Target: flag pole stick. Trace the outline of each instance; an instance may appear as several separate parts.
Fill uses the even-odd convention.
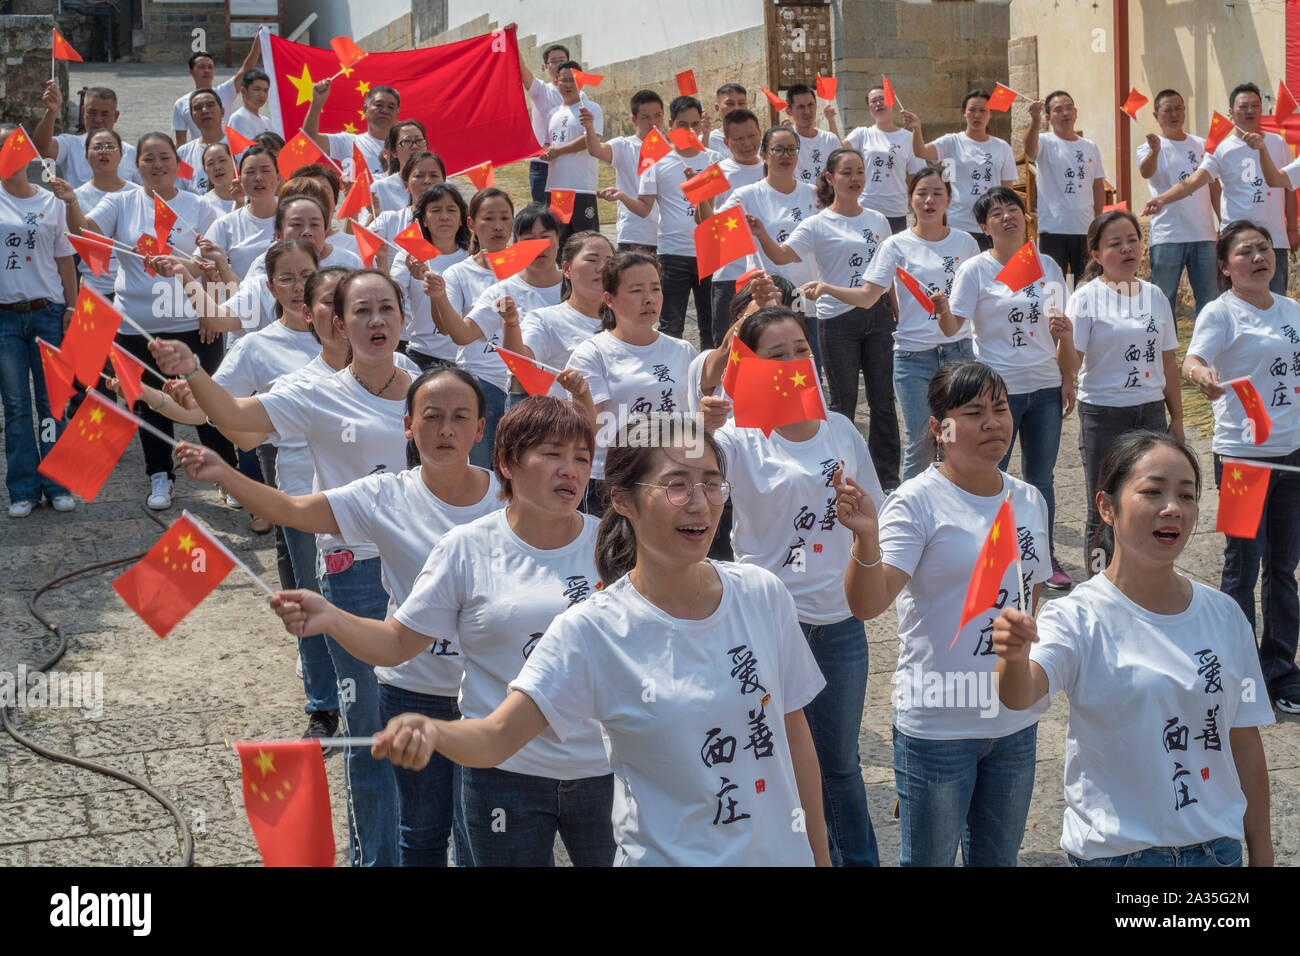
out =
[[[131,411],[115,405],[116,410],[129,417],[140,428],[145,430],[166,443],[174,449],[179,443],[174,437],[168,435],[142,419]]]
[[[1255,467],[1261,467],[1278,470],[1300,473],[1300,467],[1263,461],[1240,460],[1236,459],[1224,458],[1223,465],[1234,464],[1240,464]]]
[[[1023,576],[1020,548],[1017,542],[1015,550],[1016,556],[1015,560],[1016,566],[1017,586],[1021,599],[1021,609],[1023,613],[1033,616],[1033,610],[1030,606],[1031,592],[1027,586]],[[1010,505],[1012,498],[1012,493],[1009,489],[1006,496],[1006,500]],[[1013,519],[1013,525],[1012,534],[1016,533]]]
[[[562,374],[566,370],[556,368],[541,362],[537,360],[512,351],[499,346],[492,346],[492,352],[504,351],[510,354],[515,355],[546,371],[556,375]]]
[[[327,737],[325,738],[306,738],[318,741],[322,747],[372,747],[375,741],[375,737]],[[278,740],[236,741],[236,743],[242,743],[268,745],[300,743],[303,738],[288,740]],[[228,739],[222,739],[226,749],[234,749],[232,742]]]
[[[328,81],[332,82],[348,70],[354,67],[366,57],[362,57],[346,66],[341,66],[340,70],[330,77]]]
[[[181,514],[202,529],[234,564],[244,571],[268,596],[274,597],[275,591],[263,581],[236,555],[217,537],[214,531],[203,522],[187,510],[183,510]]]
[[[131,318],[123,313],[119,313],[123,319],[145,337],[148,342],[152,342],[156,341],[156,337],[143,328]]]

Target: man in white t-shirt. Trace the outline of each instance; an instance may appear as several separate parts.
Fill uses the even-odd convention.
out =
[[[86,132],[81,134],[68,133],[54,134],[55,123],[62,109],[63,101],[60,89],[55,81],[47,81],[42,98],[47,110],[32,132],[32,140],[42,157],[55,160],[61,172],[61,176],[74,190],[92,179],[92,171],[85,152],[87,137],[100,129],[113,129],[120,115],[115,92],[107,87],[91,87],[86,89],[82,110],[82,117]],[[136,150],[134,146],[123,142],[118,174],[122,179],[139,184],[140,179],[136,164]]]
[[[251,139],[260,134],[272,130],[271,121],[267,118],[260,115],[260,111],[268,100],[270,80],[268,75],[260,69],[252,69],[245,72],[242,78],[241,97],[241,106],[230,114],[227,123],[238,132]]]
[[[220,98],[223,110],[228,114],[234,103],[243,75],[259,61],[261,53],[260,36],[255,36],[251,46],[236,74],[219,85],[215,84],[216,65],[212,55],[202,51],[194,53],[189,59],[189,71],[194,82],[194,89],[214,89]],[[186,93],[175,101],[172,111],[172,128],[175,142],[178,147],[186,142],[188,138],[199,135],[199,131],[190,114],[190,94]]]
[[[731,154],[725,142],[726,133],[723,125],[727,115],[736,110],[748,110],[747,89],[738,83],[725,83],[717,89],[713,108],[714,118],[719,123],[719,128],[710,131],[706,141],[707,148],[717,153],[724,159],[729,158]]]
[[[203,156],[208,146],[226,142],[224,127],[224,111],[216,91],[209,89],[199,89],[190,94],[190,115],[199,131],[197,138],[191,139],[178,149],[178,157],[194,170],[193,178],[177,178],[176,185],[180,188],[202,195],[209,190],[209,180],[203,165]]]
[[[817,96],[813,88],[803,84],[794,84],[786,92],[787,114],[793,122],[795,131],[799,139],[799,159],[795,175],[796,181],[808,183],[814,186],[830,153],[842,145],[835,118],[836,112],[833,104],[827,104],[823,111],[827,124],[827,130],[819,129],[816,124],[816,110]]]
[[[326,155],[335,160],[351,162],[353,145],[359,150],[372,176],[377,179],[388,172],[381,155],[385,149],[389,131],[397,120],[400,107],[400,94],[391,86],[373,85],[366,94],[362,105],[366,129],[362,132],[321,133],[319,128],[321,113],[329,94],[331,78],[314,84],[311,103],[301,128]],[[356,170],[350,174],[355,178]]]
[[[1262,134],[1263,144],[1249,144],[1235,131],[1220,143],[1213,153],[1206,153],[1195,173],[1149,201],[1143,211],[1147,215],[1154,215],[1170,203],[1180,201],[1216,179],[1220,185],[1219,216],[1221,229],[1234,220],[1245,219],[1267,230],[1272,241],[1276,266],[1270,289],[1276,295],[1286,295],[1288,272],[1288,250],[1300,247],[1300,233],[1297,229],[1297,208],[1294,188],[1270,187],[1265,178],[1257,145],[1267,149],[1273,164],[1280,168],[1291,161],[1290,149],[1282,137],[1274,133],[1259,133],[1262,108],[1259,88],[1252,83],[1243,83],[1231,90],[1228,117],[1242,134]]]
[[[992,239],[979,225],[973,211],[976,200],[995,186],[1013,187],[1017,177],[1014,155],[1008,142],[989,135],[987,128],[990,117],[988,106],[989,92],[983,89],[976,89],[967,93],[961,106],[966,128],[962,132],[945,134],[929,144],[925,144],[919,121],[914,127],[914,150],[919,158],[945,166],[954,193],[947,214],[948,225],[971,233],[982,251],[992,248]]]
[[[1035,101],[1029,105],[1030,119],[1023,141],[1024,157],[1036,170],[1039,249],[1054,259],[1064,272],[1072,272],[1076,285],[1080,283],[1088,258],[1086,236],[1092,220],[1100,214],[1105,204],[1104,171],[1100,153],[1095,143],[1075,134],[1077,111],[1072,97],[1063,90],[1055,90],[1043,101]],[[1040,136],[1041,119],[1045,109],[1051,131]]]
[[[731,157],[722,160],[719,166],[731,188],[713,199],[714,210],[721,210],[729,198],[736,190],[764,179],[765,165],[758,156],[762,138],[762,132],[758,116],[748,109],[737,109],[727,114],[723,121],[724,145]],[[718,281],[711,282],[711,300],[713,323],[713,341],[720,344],[731,324],[730,306],[736,292],[735,280],[749,268],[747,260],[741,259],[723,266],[714,276]]]
[[[562,97],[555,84],[560,67],[571,59],[568,49],[561,44],[552,44],[543,51],[543,63],[549,82],[537,77],[520,55],[520,63],[522,83],[531,103],[533,130],[539,146],[543,149],[549,145],[549,121],[551,112],[563,104]],[[547,203],[546,186],[549,164],[543,157],[537,157],[530,160],[529,173],[530,194],[534,202],[544,205]]]
[[[581,70],[580,64],[574,61],[566,61],[557,73],[556,85],[562,97],[562,105],[552,112],[548,121],[548,144],[541,157],[550,164],[546,188],[548,200],[551,190],[570,190],[575,192],[570,222],[563,225],[560,235],[561,244],[575,231],[599,228],[595,193],[598,185],[598,161],[588,152],[585,127],[588,123],[598,136],[603,130],[603,113],[600,106],[582,94],[573,75],[574,70]]]
[[[633,95],[630,102],[632,120],[636,131],[633,135],[616,137],[601,143],[593,123],[584,122],[586,149],[591,156],[614,167],[617,188],[628,194],[636,194],[639,179],[638,168],[642,143],[652,128],[662,130],[664,123],[664,106],[661,97],[654,90],[642,89]],[[620,252],[635,249],[655,253],[658,237],[658,209],[652,209],[649,216],[641,218],[620,202],[617,223],[617,247]]]

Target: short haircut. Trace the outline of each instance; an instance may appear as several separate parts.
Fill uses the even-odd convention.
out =
[[[542,62],[545,64],[549,59],[552,52],[559,51],[563,53],[566,61],[570,60],[570,52],[566,46],[559,44],[553,44],[544,49],[542,56]]]
[[[557,68],[557,72],[567,69],[570,70],[577,70],[581,72],[582,68],[579,62],[572,60],[567,60]]]
[[[101,87],[86,87],[84,97],[85,100],[96,99],[107,99],[112,101],[116,107],[117,101],[117,97],[115,91],[111,88],[99,86]]]
[[[513,224],[513,237],[517,240],[523,235],[531,231],[539,221],[546,230],[559,233],[560,225],[548,206],[535,203],[530,203],[516,213]]]
[[[1045,112],[1050,113],[1053,99],[1062,96],[1069,98],[1073,104],[1073,97],[1066,91],[1057,89],[1048,94],[1044,101]]]
[[[728,94],[738,94],[747,98],[748,94],[746,88],[738,83],[733,82],[724,84],[716,89],[715,96],[720,99]]]
[[[246,90],[253,82],[262,81],[267,82],[269,87],[270,79],[267,73],[258,68],[253,68],[248,70],[243,75],[241,85]]]
[[[971,99],[980,98],[987,100],[991,98],[991,94],[986,89],[980,88],[975,88],[966,93],[962,101],[961,108],[964,114],[966,106]]]
[[[1229,95],[1229,105],[1230,109],[1234,107],[1236,98],[1243,93],[1252,93],[1262,100],[1262,98],[1259,87],[1255,83],[1248,82],[1235,86]]]
[[[274,154],[278,154],[285,144],[283,137],[279,134],[273,131],[266,131],[254,137],[254,141],[269,150]]]
[[[382,85],[372,86],[364,98],[364,105],[368,106],[374,97],[381,93],[386,93],[391,95],[396,101],[400,108],[401,98],[397,90],[390,86]]]
[[[748,109],[736,109],[727,113],[724,117],[722,126],[724,138],[730,136],[731,127],[752,121],[761,132],[762,126],[756,114]]]
[[[224,105],[219,94],[213,88],[199,88],[190,93],[188,100],[188,104],[192,113],[195,99],[200,96],[206,94],[211,95],[215,100],[217,105],[224,115]]]
[[[973,208],[973,213],[978,224],[982,227],[986,222],[990,207],[995,203],[1016,205],[1022,213],[1026,212],[1026,206],[1024,200],[1012,189],[999,185],[990,189],[977,199]]]
[[[813,88],[805,84],[793,84],[786,90],[786,99],[787,103],[792,104],[796,96],[803,95],[809,95],[816,99],[816,93]]]
[[[188,69],[193,70],[198,60],[205,58],[211,60],[215,69],[215,59],[210,53],[203,51],[194,52],[189,58],[188,63]]]
[[[662,110],[664,105],[662,99],[658,93],[652,90],[646,89],[642,89],[633,95],[630,101],[630,111],[634,117],[639,110],[640,106],[650,103],[658,104]]]
[[[1170,97],[1177,97],[1181,100],[1183,100],[1181,93],[1171,88],[1162,90],[1155,95],[1153,106],[1153,110],[1158,111],[1163,100]]]
[[[511,481],[503,472],[503,467],[514,467],[527,452],[547,441],[567,442],[572,441],[585,441],[593,457],[596,450],[594,430],[585,413],[573,402],[549,396],[530,396],[513,405],[498,422],[491,464],[500,485],[500,497],[504,500],[511,499],[513,492]]]
[[[678,96],[671,101],[670,108],[670,121],[674,121],[679,114],[689,109],[696,109],[703,117],[703,110],[700,102],[697,98],[690,96]]]

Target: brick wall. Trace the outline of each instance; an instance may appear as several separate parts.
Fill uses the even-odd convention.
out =
[[[46,15],[0,15],[0,60],[5,66],[0,72],[0,120],[22,123],[30,133],[46,112],[41,98],[44,87],[50,76],[51,60],[51,32],[54,26],[54,17]],[[59,62],[57,72],[66,107],[63,119],[64,129],[75,129],[76,99],[69,105],[68,86],[68,72],[64,63]]]
[[[1039,86],[1037,36],[1024,36],[1011,39],[1008,51],[1010,71],[1009,85],[1018,92],[1030,97],[1037,97],[1040,93]],[[1028,101],[1019,98],[1011,111],[1013,147],[1020,156],[1020,148],[1017,144],[1021,142],[1029,124]]]
[[[216,57],[219,73],[224,66],[225,29],[226,24],[224,3],[193,3],[167,4],[145,0],[142,12],[142,27],[130,59],[139,62],[186,62],[193,51],[192,30],[199,28],[206,31],[206,49]],[[246,48],[247,41],[237,41],[236,48]]]

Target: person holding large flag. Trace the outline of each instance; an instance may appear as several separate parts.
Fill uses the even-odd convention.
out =
[[[313,85],[311,103],[301,128],[328,157],[340,161],[351,161],[354,146],[358,149],[372,176],[379,177],[387,173],[381,155],[385,150],[388,133],[397,120],[401,102],[400,94],[393,87],[382,85],[370,85],[363,101],[363,118],[367,129],[357,132],[321,133],[319,129],[321,112],[329,95],[332,80],[327,78]],[[356,177],[358,171],[352,170],[352,177]]]
[[[536,77],[520,53],[520,68],[523,87],[528,95],[532,108],[532,124],[539,151],[544,150],[550,143],[549,121],[551,113],[563,104],[563,98],[557,86],[558,74],[563,64],[571,60],[568,48],[559,44],[551,44],[543,50],[542,57],[546,78]],[[530,195],[533,202],[544,205],[547,201],[546,186],[549,170],[549,160],[540,155],[530,159],[529,172]]]
[[[897,600],[900,648],[894,679],[893,750],[901,833],[901,866],[952,866],[960,845],[965,866],[1015,866],[1023,836],[1034,783],[1037,721],[1048,701],[1017,711],[998,706],[992,628],[1000,607],[1033,608],[1049,568],[1046,505],[1035,487],[998,469],[1010,442],[1012,421],[1005,383],[991,367],[975,361],[943,365],[930,385],[930,434],[939,451],[939,461],[898,487],[878,514],[870,496],[852,476],[836,479],[836,516],[855,536],[844,584],[852,614],[872,620]],[[991,603],[968,616],[958,599],[967,580],[973,593],[987,595]]]
[[[1140,429],[1123,435],[1106,453],[1098,483],[1098,497],[1115,556],[1107,569],[1065,597],[1047,603],[1038,619],[1007,606],[992,625],[999,699],[1014,715],[1040,713],[1059,690],[1069,699],[1070,716],[1065,745],[1065,809],[1060,844],[1072,866],[1241,866],[1243,837],[1251,866],[1272,866],[1274,858],[1269,819],[1269,776],[1258,727],[1275,722],[1264,698],[1245,691],[1264,680],[1248,623],[1230,597],[1179,573],[1176,564],[1195,531],[1201,483],[1200,467],[1193,449],[1169,434]]]
[[[63,432],[63,408],[51,408],[37,337],[58,348],[78,294],[72,247],[66,236],[66,216],[64,206],[55,195],[28,182],[26,161],[20,153],[17,161],[7,164],[0,182],[0,253],[4,278],[0,300],[0,396],[3,400],[6,481],[10,518],[25,518],[45,497],[57,511],[73,511],[76,502],[67,489],[37,472],[38,463],[55,445],[43,426],[46,421],[57,421],[55,437]],[[20,143],[31,159],[37,152],[20,126],[2,124],[0,132],[6,155]],[[38,441],[32,415],[43,427]]]
[[[46,82],[42,98],[47,110],[32,132],[33,141],[42,157],[56,160],[63,178],[75,189],[91,180],[100,163],[98,154],[92,152],[89,141],[99,130],[113,130],[120,116],[116,93],[108,87],[90,87],[85,90],[82,108],[82,120],[87,132],[80,134],[68,133],[54,134],[55,125],[62,112],[63,98],[57,83],[52,80]],[[113,159],[119,178],[138,184],[141,180],[136,167],[135,146],[122,143],[118,137],[120,148]]]
[[[1223,458],[1300,467],[1300,396],[1300,304],[1270,290],[1273,260],[1269,234],[1241,219],[1226,226],[1218,241],[1216,258],[1225,292],[1199,313],[1181,372],[1213,404],[1215,427],[1212,445],[1221,511],[1228,507],[1236,489]],[[1295,575],[1300,553],[1300,473],[1279,469],[1269,471],[1262,518],[1255,537],[1226,536],[1220,589],[1235,600],[1255,630],[1255,570],[1261,563],[1264,576],[1259,656],[1270,699],[1280,712],[1300,714],[1300,671],[1295,660],[1300,631],[1300,606]]]

